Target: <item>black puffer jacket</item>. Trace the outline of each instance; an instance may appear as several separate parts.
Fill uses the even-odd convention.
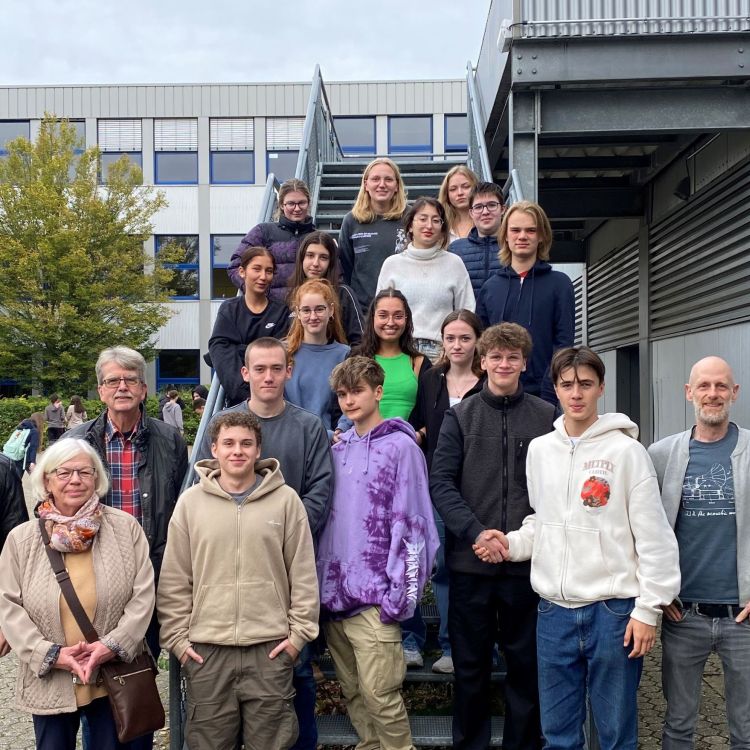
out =
[[[141,458],[138,471],[143,519],[143,529],[149,544],[151,559],[157,580],[166,543],[168,525],[179,494],[188,465],[187,448],[184,440],[177,429],[142,412],[143,429],[139,431],[136,439]],[[105,440],[105,430],[107,422],[106,409],[100,416],[65,433],[65,437],[82,438],[94,447],[108,470]],[[103,501],[109,505],[107,498]]]
[[[0,550],[1,550],[10,531],[17,526],[29,519],[24,497],[21,480],[18,474],[14,461],[0,453]]]

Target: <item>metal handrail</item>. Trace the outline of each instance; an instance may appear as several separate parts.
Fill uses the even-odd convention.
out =
[[[307,184],[311,197],[310,213],[314,217],[316,212],[323,162],[338,162],[343,160],[344,156],[334,125],[332,112],[319,65],[316,64],[312,82],[300,149],[295,174],[296,178],[302,180]]]
[[[173,655],[169,656],[169,708],[170,750],[182,750],[184,742],[184,725],[183,718],[184,690],[182,683],[181,666],[178,659]],[[224,387],[219,383],[218,375],[214,373],[203,413],[197,429],[192,453],[189,460],[188,469],[182,484],[181,494],[193,484],[197,447],[200,446],[211,418],[224,407]],[[257,224],[270,221],[274,212],[278,190],[280,186],[274,174],[269,173],[262,198]],[[238,289],[237,297],[243,293]]]
[[[523,192],[520,177],[516,169],[511,168],[510,173],[502,188],[506,201],[508,205],[524,200]]]
[[[469,132],[469,153],[467,161],[468,165],[483,181],[492,182],[493,178],[486,145],[484,133],[485,120],[476,84],[473,65],[470,60],[467,64],[467,116]]]

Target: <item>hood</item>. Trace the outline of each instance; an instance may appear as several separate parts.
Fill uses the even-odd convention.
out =
[[[536,275],[546,274],[553,270],[551,265],[547,262],[538,260],[528,273],[527,278],[531,277],[532,278]],[[513,269],[511,265],[503,266],[495,272],[498,275],[510,278],[518,276],[517,272]]]
[[[302,222],[296,222],[288,219],[282,215],[278,222],[278,226],[294,235],[307,234],[313,231],[315,228],[312,217],[306,217]]]
[[[632,438],[637,440],[639,432],[638,427],[627,415],[620,413],[606,413],[599,416],[597,420],[580,436],[579,440],[596,440],[614,431],[620,431]],[[554,422],[554,429],[566,442],[570,439],[564,427],[564,416],[560,415]]]
[[[401,418],[396,417],[384,420],[366,434],[360,437],[353,426],[340,436],[340,441],[344,446],[343,464],[347,464],[350,450],[357,450],[361,445],[366,454],[362,473],[366,473],[369,469],[370,449],[372,445],[377,446],[378,441],[388,435],[398,432],[403,432],[416,442],[416,434],[414,428]]]
[[[274,458],[258,460],[255,465],[256,474],[263,476],[261,484],[252,492],[244,502],[251,502],[261,499],[266,495],[284,485],[284,479],[281,473],[279,461]],[[207,493],[225,499],[233,499],[228,493],[221,488],[218,482],[219,468],[217,459],[205,459],[198,461],[195,465],[195,471],[199,478],[200,487]]]

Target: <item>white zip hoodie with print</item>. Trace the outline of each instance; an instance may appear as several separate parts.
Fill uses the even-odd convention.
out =
[[[508,533],[510,560],[517,561],[531,559],[531,585],[540,596],[561,606],[572,608],[611,598],[636,598],[632,618],[650,625],[657,624],[661,605],[672,603],[680,587],[679,555],[676,539],[664,513],[655,472],[646,450],[637,440],[638,428],[625,414],[611,413],[602,415],[575,441],[565,432],[563,416],[555,420],[553,432],[533,440],[528,448],[526,472],[530,505],[536,512],[526,517],[520,530]]]

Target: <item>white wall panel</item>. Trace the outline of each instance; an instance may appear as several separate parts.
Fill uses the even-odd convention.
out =
[[[169,205],[157,214],[154,220],[154,234],[197,234],[199,230],[198,205],[198,186],[157,186],[158,190],[164,193]]]
[[[604,363],[605,367],[605,391],[603,396],[599,399],[598,410],[598,414],[613,412],[617,412],[616,365],[616,350],[611,350],[606,352],[598,352]]]
[[[247,186],[223,186],[215,185],[210,187],[210,234],[245,234],[255,223],[260,210],[265,185]]]
[[[156,347],[160,349],[200,349],[199,305],[198,301],[170,302],[169,306],[175,313],[165,326],[160,329],[156,337]]]

